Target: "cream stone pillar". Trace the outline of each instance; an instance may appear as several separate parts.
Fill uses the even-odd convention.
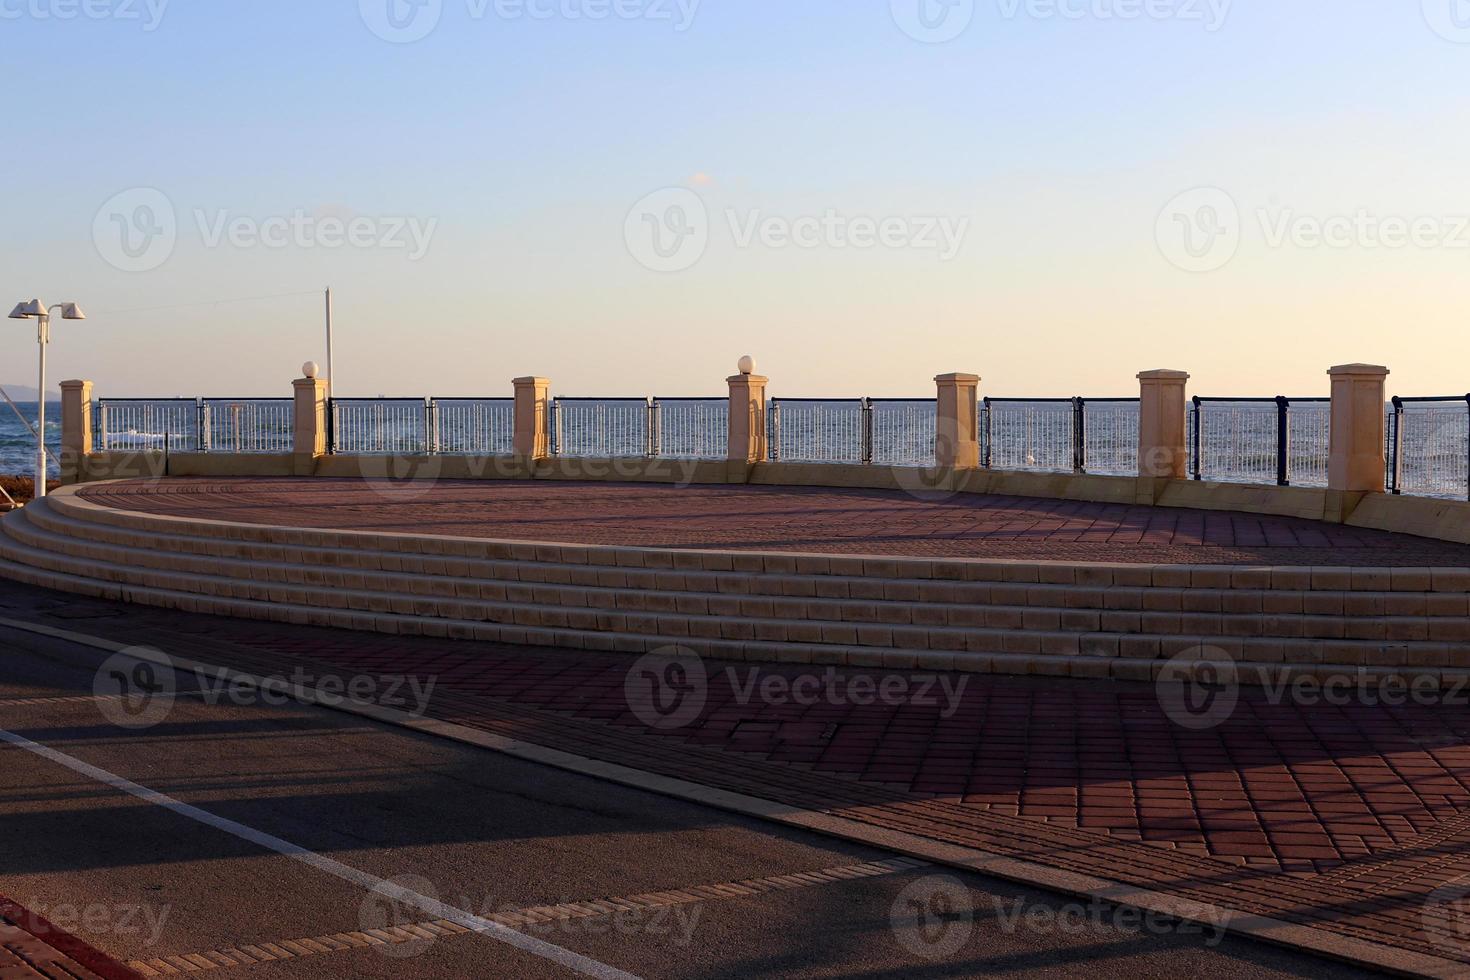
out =
[[[293,437],[293,470],[297,476],[309,476],[315,473],[316,459],[327,452],[327,418],[329,399],[329,380],[321,378],[310,377],[294,380]]]
[[[1385,366],[1350,364],[1331,368],[1331,405],[1329,490],[1354,492],[1384,492],[1386,483],[1385,414],[1386,408],[1386,378],[1390,372]]]
[[[61,382],[62,404],[62,437],[60,467],[60,479],[64,486],[80,481],[86,457],[93,452],[92,408],[93,382],[86,380],[70,380]]]
[[[979,376],[972,374],[952,373],[935,377],[937,392],[937,404],[935,453],[937,466],[941,469],[975,469],[980,463],[978,395]]]
[[[1142,372],[1137,376],[1140,383],[1139,447],[1139,476],[1147,478],[1186,479],[1188,470],[1186,386],[1190,376],[1187,372],[1161,369]]]
[[[730,462],[761,463],[769,460],[766,423],[766,390],[769,378],[752,373],[755,364],[746,357],[741,363],[742,373],[727,379],[729,387],[728,430],[728,458]]]
[[[513,429],[513,452],[515,456],[533,460],[546,459],[550,454],[548,427],[550,404],[549,394],[550,384],[549,379],[537,377],[514,378],[515,397]]]

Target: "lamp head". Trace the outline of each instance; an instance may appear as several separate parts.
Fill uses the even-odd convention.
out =
[[[747,355],[740,358],[738,365],[738,369],[742,375],[753,375],[755,368],[755,362],[752,356]]]
[[[76,302],[68,302],[59,304],[63,320],[84,320],[88,318]]]
[[[317,363],[309,360],[302,365],[302,373],[304,378],[309,379],[313,379],[317,378],[319,371],[319,367]]]
[[[8,316],[12,319],[23,319],[46,316],[46,306],[38,299],[20,302]]]

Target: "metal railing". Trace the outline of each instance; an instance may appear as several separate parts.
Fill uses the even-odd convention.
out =
[[[1115,474],[1137,473],[1138,398],[985,398],[981,404],[981,463],[988,468],[1028,471]]]
[[[867,463],[888,466],[909,466],[930,467],[935,465],[936,421],[937,406],[935,399],[867,399]]]
[[[333,452],[366,455],[419,455],[429,453],[433,442],[433,401],[422,398],[355,399],[333,398],[330,403],[331,421],[331,444]]]
[[[293,447],[293,400],[289,398],[262,399],[256,398],[234,399],[202,399],[200,405],[199,430],[202,436],[200,450],[206,452],[245,453],[290,453]]]
[[[652,431],[650,455],[671,458],[696,459],[726,459],[728,451],[728,398],[654,398],[652,404]]]
[[[429,403],[431,429],[430,452],[448,455],[510,455],[513,451],[514,399],[430,398]]]
[[[1388,487],[1392,493],[1461,499],[1470,499],[1470,395],[1439,397],[1396,397],[1392,399],[1388,431]]]
[[[1195,396],[1189,411],[1190,472],[1194,480],[1321,487],[1326,485],[1330,438],[1330,398],[1211,398]]]
[[[1194,397],[1188,408],[1189,471],[1194,480],[1314,487],[1326,486],[1330,441],[1330,398],[1270,398]],[[1130,398],[985,398],[979,405],[981,465],[995,469],[1128,475],[1138,473],[1139,400]],[[769,400],[767,422],[770,457],[773,461],[915,466],[935,464],[936,401],[928,398],[782,398]],[[93,415],[98,450],[283,454],[293,448],[293,401],[287,398],[98,398]],[[726,398],[563,398],[551,401],[546,419],[552,452],[560,456],[720,459],[726,456],[728,425]],[[506,455],[513,452],[514,400],[510,398],[338,398],[331,401],[328,417],[330,450],[340,453]],[[1437,397],[1395,397],[1386,410],[1387,486],[1394,493],[1470,500],[1470,395]]]
[[[198,451],[200,447],[202,400],[190,398],[152,399],[115,398],[97,400],[94,424],[96,446],[103,451]]]
[[[768,443],[771,460],[791,462],[847,463],[861,464],[871,461],[871,417],[868,399],[784,398],[771,400],[768,409]]]
[[[654,454],[654,440],[653,401],[647,398],[557,398],[552,401],[550,420],[552,453],[560,456],[609,458],[649,456]]]

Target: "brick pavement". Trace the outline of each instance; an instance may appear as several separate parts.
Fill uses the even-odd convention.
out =
[[[1452,705],[1317,707],[1275,705],[1248,691],[1228,723],[1206,732],[1183,731],[1167,721],[1149,687],[1131,684],[970,676],[958,701],[933,704],[776,704],[761,696],[741,703],[752,665],[709,663],[708,703],[689,725],[664,732],[644,725],[624,687],[633,658],[403,637],[387,637],[161,612],[68,597],[54,600],[46,617],[54,624],[262,673],[288,673],[297,666],[321,675],[408,674],[437,680],[428,715],[532,743],[1056,868],[1470,963],[1470,920],[1458,881],[1470,875],[1470,706]],[[754,667],[756,690],[769,677],[797,678],[801,667]],[[966,678],[947,674],[952,691]],[[912,683],[930,675],[898,674]]]
[[[140,975],[60,929],[41,916],[0,895],[0,980],[137,980],[141,980]]]
[[[982,495],[924,499],[894,491],[738,486],[691,486],[598,483],[329,479],[186,479],[128,481],[85,488],[81,495],[112,507],[179,516],[282,525],[632,546],[1046,560],[1200,564],[1470,566],[1470,546],[1305,520],[1231,513]]]

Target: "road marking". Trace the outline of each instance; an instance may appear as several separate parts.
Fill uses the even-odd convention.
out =
[[[625,912],[638,913],[692,903],[754,896],[768,892],[811,888],[843,881],[887,876],[928,867],[928,862],[906,858],[896,858],[793,874],[685,887],[671,891],[502,911],[483,918],[517,930],[548,922],[600,917]],[[246,944],[195,953],[133,961],[126,965],[147,977],[288,959],[377,945],[425,942],[475,931],[443,918],[357,932],[337,933],[265,943]],[[291,952],[293,946],[306,952]]]
[[[459,909],[314,852],[285,840],[195,807],[78,759],[0,728],[0,740],[67,768],[79,774],[145,801],[312,867],[390,899],[419,908],[429,915],[458,924],[467,930],[484,934],[530,954],[555,962],[585,976],[608,980],[639,980],[636,976]]]

